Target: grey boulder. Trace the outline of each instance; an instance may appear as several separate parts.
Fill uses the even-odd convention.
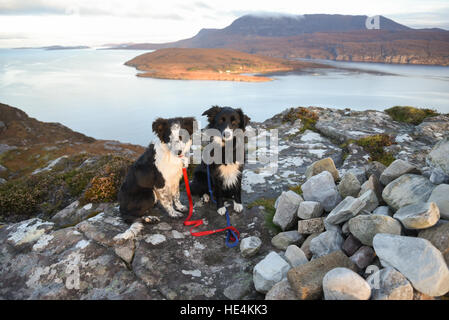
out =
[[[437,205],[439,209],[441,218],[449,220],[449,184],[440,184],[434,188],[428,200],[430,202],[435,202]]]
[[[409,281],[399,272],[392,267],[382,269],[374,273],[367,278],[367,281],[371,287],[371,300],[413,300],[413,288]]]
[[[365,245],[372,246],[372,242],[375,235],[379,233],[384,233],[400,235],[402,228],[400,222],[393,218],[388,216],[380,215],[360,215],[349,220],[349,229],[352,234]]]
[[[436,248],[429,241],[424,239],[397,235],[385,234],[377,234],[374,238],[373,243],[374,249],[379,258],[387,263],[396,269],[406,277],[412,284],[415,289],[429,296],[441,296],[445,294],[449,291],[449,270],[441,252]]]
[[[355,175],[352,172],[348,171],[343,176],[338,186],[338,190],[341,196],[344,198],[348,196],[357,197],[361,187],[361,185],[359,181]]]
[[[292,228],[296,224],[297,220],[297,211],[300,204],[303,200],[300,195],[292,191],[282,192],[282,193],[278,199],[278,203],[277,205],[275,214],[273,218],[273,223],[281,228],[283,231]]]
[[[331,270],[323,277],[323,282],[324,300],[369,300],[371,293],[371,288],[367,282],[363,278],[353,271],[347,268],[340,267]]]
[[[255,289],[259,292],[263,293],[267,293],[274,285],[282,280],[286,277],[287,273],[291,267],[281,256],[274,252],[270,252],[267,256],[256,265],[253,270],[253,278]]]
[[[413,204],[402,207],[392,216],[399,220],[403,224],[405,228],[410,229],[423,229],[431,227],[437,223],[440,218],[439,207],[433,202],[420,202],[422,203]]]
[[[308,179],[301,187],[303,194],[304,200],[309,201],[315,201],[320,202],[326,212],[330,212],[341,200],[341,197],[339,193],[335,184],[333,176],[328,171],[324,171]]]
[[[409,173],[417,173],[417,168],[405,161],[400,159],[397,160],[393,161],[382,173],[380,177],[380,181],[383,185],[387,185],[388,184],[402,175]]]
[[[317,258],[332,253],[332,252],[341,250],[344,240],[340,233],[335,231],[326,231],[318,236],[311,240],[310,245],[310,250],[313,254],[313,258]]]
[[[304,240],[305,240],[304,236],[294,229],[293,231],[280,232],[280,233],[273,237],[271,242],[274,247],[281,250],[286,250],[288,246],[292,244],[296,244],[301,245]]]
[[[421,202],[426,202],[430,196],[435,187],[429,180],[422,176],[413,174],[406,174],[401,176],[387,185],[382,192],[382,196],[385,202],[391,207],[396,210],[404,206]]]
[[[303,219],[308,219],[321,217],[323,213],[323,208],[319,202],[313,201],[304,201],[300,203],[297,213],[298,218]]]

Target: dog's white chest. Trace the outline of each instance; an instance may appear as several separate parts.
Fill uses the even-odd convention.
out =
[[[218,167],[219,173],[220,171],[220,175],[223,179],[223,182],[225,187],[232,187],[237,184],[239,176],[241,173],[239,169],[240,165],[238,163],[235,163],[231,164],[223,164]]]
[[[182,161],[180,158],[173,155],[171,153],[168,149],[157,146],[156,149],[155,165],[161,173],[164,179],[167,184],[179,184],[179,180],[181,179],[182,175],[182,165],[183,167]]]

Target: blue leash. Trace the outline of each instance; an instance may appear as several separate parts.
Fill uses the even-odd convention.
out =
[[[232,248],[238,245],[239,241],[238,236],[231,230],[227,230],[226,243],[225,241],[227,248]],[[210,173],[209,165],[206,165],[207,169],[208,186],[209,192],[211,199],[212,202],[216,204],[216,202],[213,197],[213,193],[211,184]],[[226,213],[227,227],[231,226],[230,221],[229,213],[227,208],[225,206],[226,210]],[[232,235],[235,240],[231,243],[232,242],[229,242],[231,235]]]

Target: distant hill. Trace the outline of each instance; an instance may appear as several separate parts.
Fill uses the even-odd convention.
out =
[[[84,49],[88,49],[91,47],[87,46],[81,46],[83,45],[77,46],[70,46],[52,45],[54,46],[35,47],[24,47],[14,48],[17,49],[41,49],[50,51],[59,50],[73,50]]]
[[[110,153],[135,156],[143,151],[143,147],[134,145],[105,140],[98,140],[75,131],[59,123],[42,122],[34,118],[29,117],[26,113],[19,109],[5,104],[0,103],[0,178],[10,180],[28,174],[37,168],[44,166],[50,161],[62,156],[71,156],[86,153],[98,155],[105,155]]]
[[[143,72],[137,76],[167,79],[200,80],[218,80],[237,81],[256,82],[267,81],[272,80],[265,76],[247,74],[262,74],[278,72],[294,71],[309,68],[319,67],[324,68],[329,67],[324,65],[306,62],[294,61],[251,54],[234,50],[224,49],[176,48],[167,48],[140,55],[125,63],[125,65],[132,66]]]
[[[123,49],[156,49],[176,47],[181,48],[228,48],[247,52],[292,59],[299,58],[326,59],[342,61],[355,61],[397,63],[449,65],[449,31],[438,29],[413,29],[380,15],[380,30],[367,30],[365,24],[367,16],[359,15],[341,15],[311,14],[298,16],[288,15],[248,15],[238,18],[230,25],[222,29],[203,29],[194,37],[174,42],[158,44],[147,43],[123,45],[112,47]]]

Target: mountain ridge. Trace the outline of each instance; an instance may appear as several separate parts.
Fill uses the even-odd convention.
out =
[[[346,61],[418,64],[449,65],[449,31],[441,29],[414,29],[379,15],[380,30],[367,30],[365,24],[367,16],[332,15],[318,14],[316,15],[305,15],[301,18],[295,18],[291,16],[271,17],[255,17],[251,15],[246,15],[235,20],[228,26],[222,29],[202,29],[193,37],[173,42],[163,43],[143,43],[117,46],[110,49],[131,49],[154,50],[166,48],[224,48],[237,50],[250,53],[290,59],[304,58]]]

